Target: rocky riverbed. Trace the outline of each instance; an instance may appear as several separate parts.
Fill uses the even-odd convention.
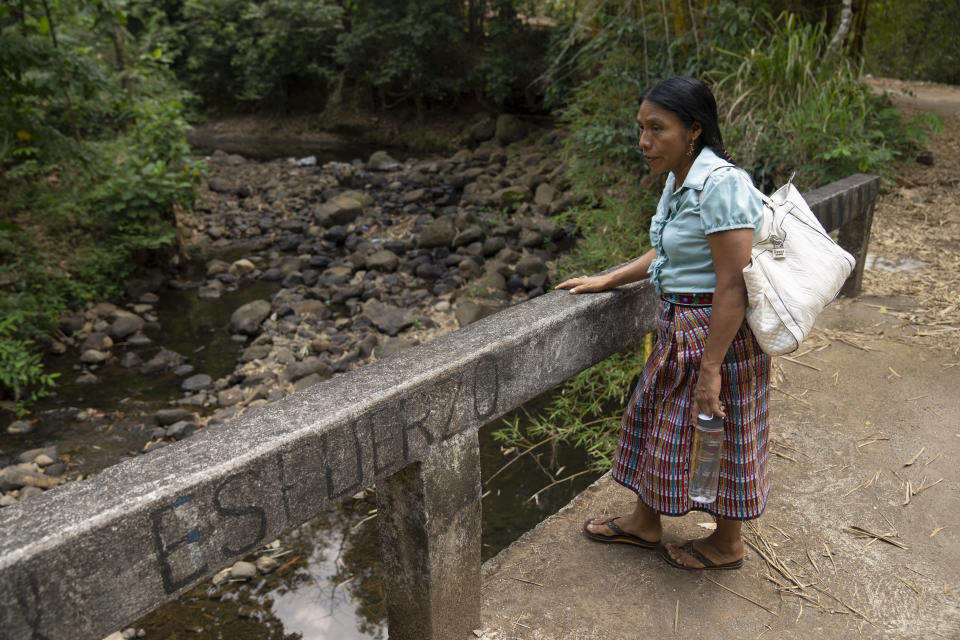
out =
[[[184,248],[206,257],[197,276],[174,279],[152,277],[131,284],[131,301],[120,305],[100,302],[64,320],[50,351],[75,362],[66,380],[74,389],[103,384],[106,371],[121,369],[131,378],[180,390],[165,407],[138,414],[136,407],[123,413],[125,421],[139,422],[122,455],[102,459],[102,466],[164,446],[344,372],[446,333],[506,307],[545,293],[555,276],[557,257],[574,243],[570,230],[556,225],[551,217],[574,204],[559,158],[557,133],[549,130],[527,131],[524,123],[507,116],[477,124],[468,134],[471,145],[449,156],[398,160],[381,151],[364,160],[318,164],[313,157],[258,162],[218,151],[206,159],[209,171],[196,211],[180,214],[178,225]],[[234,310],[227,325],[217,329],[239,352],[235,367],[225,375],[198,369],[196,356],[165,345],[159,295],[170,288],[209,302],[242,290],[266,290],[273,294],[246,302]],[[84,478],[75,455],[46,440],[44,446],[11,450],[9,442],[32,432],[36,422],[27,418],[7,425],[6,452],[0,455],[0,505],[14,504],[65,482]],[[96,420],[109,432],[111,413],[101,407],[79,407],[70,418],[78,423]],[[86,476],[100,469],[86,467]]]

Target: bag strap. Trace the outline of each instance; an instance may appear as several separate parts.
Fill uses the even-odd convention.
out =
[[[701,187],[699,194],[699,205],[702,206],[703,194],[706,184],[712,174],[716,172],[717,170],[730,167],[737,168],[734,164],[730,163],[726,163],[713,168],[707,175],[704,179],[703,185]]]

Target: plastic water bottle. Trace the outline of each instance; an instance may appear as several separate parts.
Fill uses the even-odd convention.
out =
[[[692,501],[703,504],[709,504],[714,502],[717,496],[724,431],[723,418],[707,415],[700,413],[695,427],[691,458],[691,467],[689,489],[689,497]]]

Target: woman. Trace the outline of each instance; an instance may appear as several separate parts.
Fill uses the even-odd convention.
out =
[[[661,515],[680,516],[695,508],[714,514],[718,525],[712,535],[678,545],[663,545],[663,557],[673,566],[685,569],[734,569],[743,565],[742,521],[760,516],[769,492],[767,415],[770,357],[762,352],[744,320],[747,297],[741,269],[749,263],[753,234],[762,220],[762,201],[745,174],[731,165],[720,135],[715,98],[705,84],[694,78],[674,77],[659,82],[644,94],[638,113],[639,147],[653,172],[670,172],[649,232],[653,250],[614,271],[600,276],[571,278],[557,286],[576,294],[602,291],[649,277],[662,298],[658,311],[657,341],[624,416],[612,476],[638,495],[632,514],[613,518],[605,516],[587,522],[583,529],[590,539],[658,549],[662,533]],[[717,502],[706,505],[691,502],[687,496],[691,442],[697,412],[724,417],[725,431]]]

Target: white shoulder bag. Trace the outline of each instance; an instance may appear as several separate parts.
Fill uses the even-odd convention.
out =
[[[764,203],[762,227],[755,231],[750,263],[742,270],[748,297],[746,320],[763,351],[771,355],[781,355],[795,351],[810,332],[817,316],[837,295],[856,264],[854,257],[838,245],[824,229],[792,182],[788,182],[769,197],[760,193]]]
[[[789,181],[770,197],[763,196],[763,226],[755,233],[750,263],[742,270],[748,296],[747,321],[762,349],[771,356],[794,352],[810,332],[819,313],[836,297],[855,265],[855,259],[829,236],[794,185]]]

